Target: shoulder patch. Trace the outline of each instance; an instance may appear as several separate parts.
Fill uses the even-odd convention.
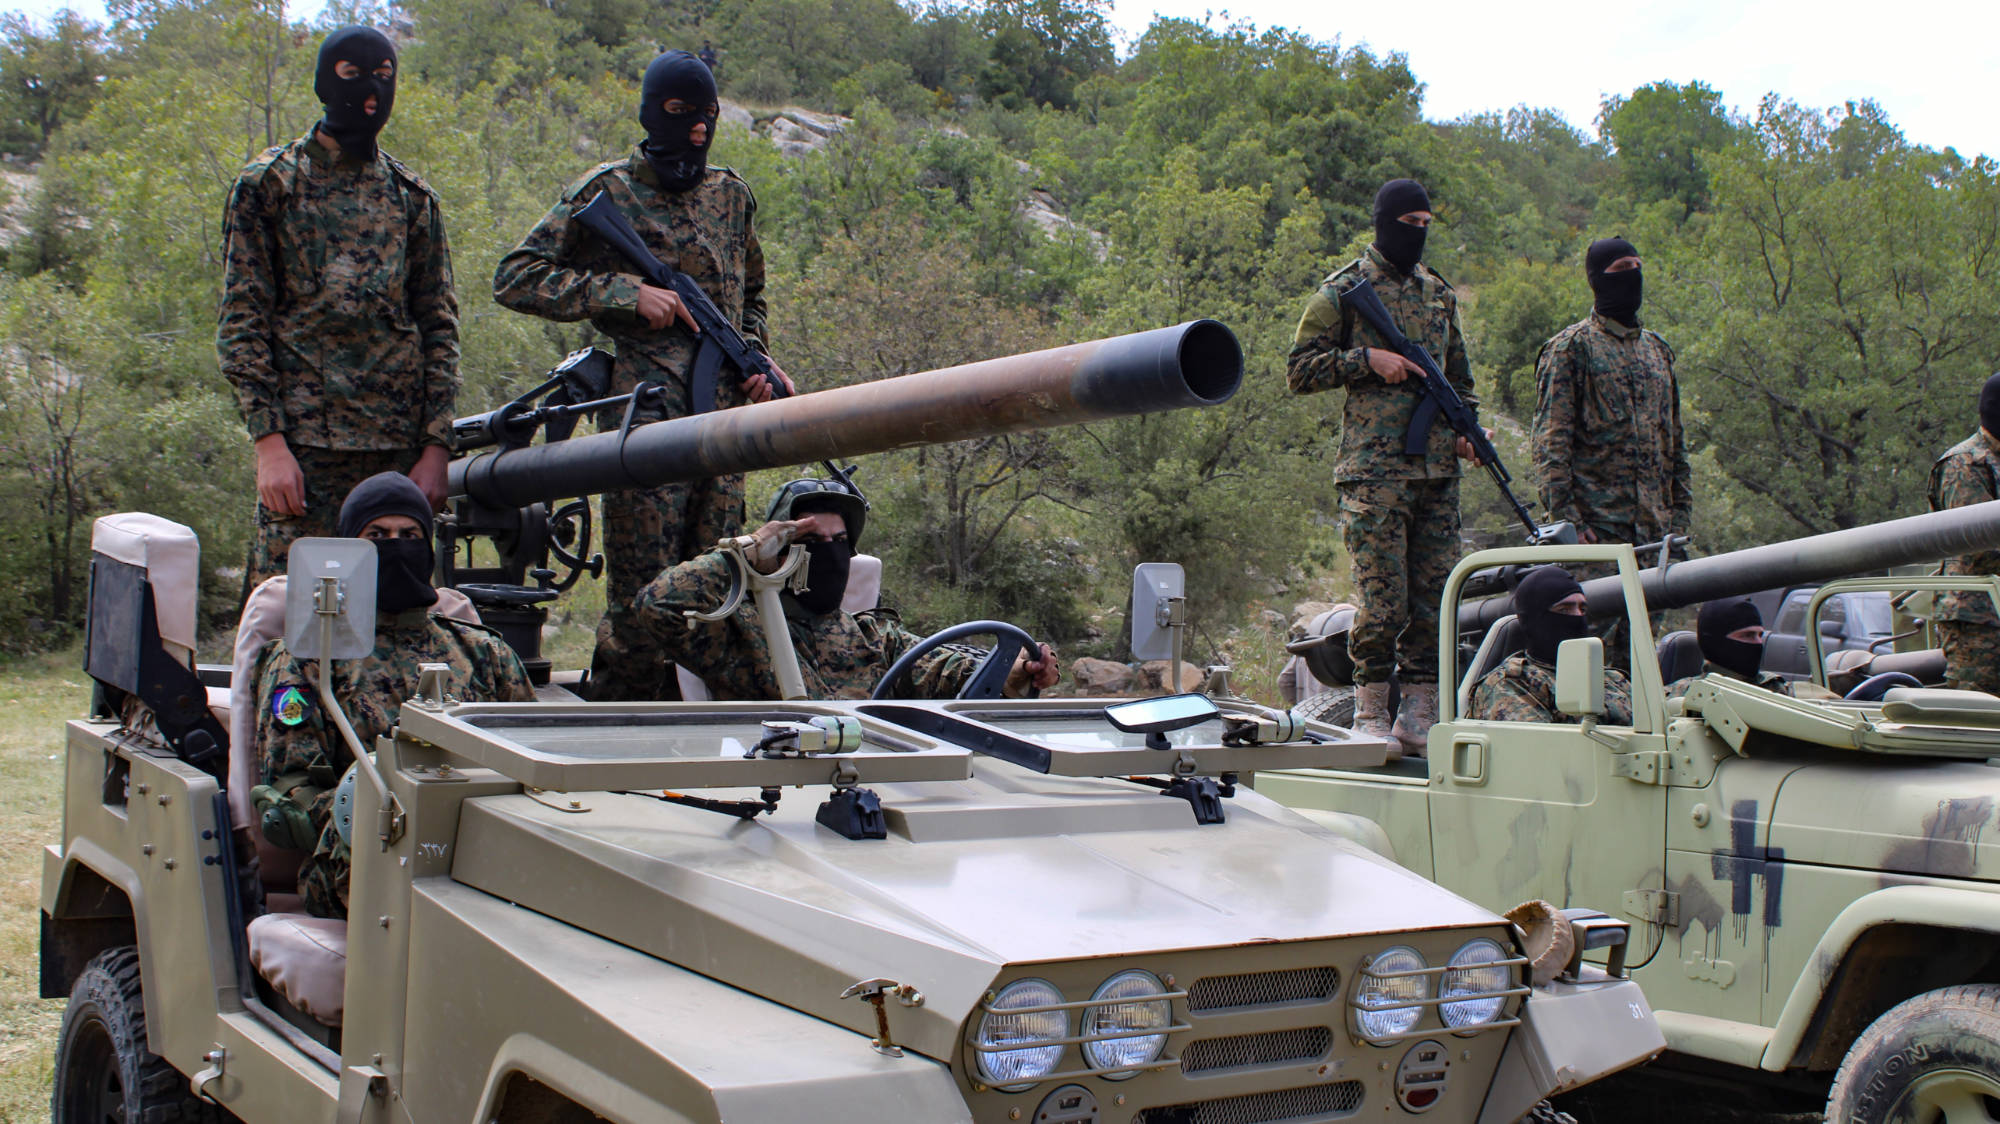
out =
[[[270,701],[271,713],[274,720],[285,727],[295,727],[303,723],[309,715],[311,706],[308,696],[297,685],[286,685],[273,692]]]

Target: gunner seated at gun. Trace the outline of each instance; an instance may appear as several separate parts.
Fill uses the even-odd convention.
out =
[[[1512,594],[1516,618],[1526,639],[1525,652],[1511,656],[1481,679],[1474,689],[1467,716],[1471,720],[1554,723],[1576,723],[1578,717],[1561,714],[1555,704],[1555,669],[1558,650],[1564,640],[1585,638],[1589,633],[1583,589],[1565,569],[1554,565],[1539,567],[1525,575]],[[1609,725],[1628,726],[1633,722],[1630,683],[1617,669],[1605,669],[1604,720]]]
[[[799,479],[778,489],[746,555],[760,573],[776,573],[792,543],[806,546],[807,590],[780,594],[808,698],[865,698],[893,663],[921,639],[904,629],[891,613],[877,610],[851,614],[840,609],[856,544],[864,528],[867,509],[861,498],[837,480]],[[700,677],[715,700],[774,700],[782,695],[756,605],[749,602],[728,618],[710,622],[687,616],[688,611],[712,612],[721,605],[733,583],[732,561],[718,549],[668,568],[641,590],[633,608],[671,660]],[[948,644],[919,662],[910,678],[923,697],[952,698],[987,654],[978,648]],[[1050,646],[1043,644],[1034,660],[1022,650],[1006,680],[1005,694],[1020,698],[1028,687],[1047,688],[1058,682],[1060,667]]]

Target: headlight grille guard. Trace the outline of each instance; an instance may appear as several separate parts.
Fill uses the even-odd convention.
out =
[[[1017,1015],[1077,1011],[1094,1007],[1179,1000],[1184,1010],[1188,992],[1182,989],[1165,991],[1138,999],[1069,1001],[1055,1004],[1001,1008],[992,1007],[994,994],[989,992],[978,1009],[980,1017],[969,1021],[966,1048],[976,1054],[993,1054],[1051,1046],[1068,1046],[1107,1041],[1172,1035],[1194,1029],[1186,1021],[1176,1021],[1165,1027],[1094,1035],[1069,1035],[1059,1038],[1040,1038],[990,1046],[979,1044],[977,1026],[988,1015]],[[1162,1057],[1146,1063],[1083,1068],[1053,1072],[1033,1079],[1009,1084],[1009,1088],[1021,1091],[1037,1085],[1115,1073],[1123,1074],[1177,1068],[1182,1063],[1178,1057],[1167,1056],[1163,1048]],[[969,1073],[968,1079],[975,1089],[983,1091],[990,1086]]]
[[[1434,1027],[1419,1026],[1390,1036],[1370,1037],[1362,1032],[1355,1013],[1429,1008],[1434,1009],[1449,1004],[1529,995],[1532,989],[1524,984],[1498,990],[1443,996],[1434,984],[1429,990],[1432,994],[1423,999],[1377,1004],[1362,1004],[1353,997],[1360,992],[1360,979],[1383,981],[1421,976],[1442,977],[1445,973],[1507,968],[1512,978],[1521,978],[1512,970],[1529,965],[1528,957],[1519,956],[1455,967],[1448,964],[1397,971],[1373,971],[1372,966],[1376,956],[1365,958],[1348,999],[1350,1033],[1358,1040],[1377,1046],[1387,1046],[1398,1042],[1422,1038],[1433,1038],[1442,1033],[1464,1036],[1520,1025],[1518,1014],[1468,1026],[1454,1027],[1444,1025],[1440,1014]]]

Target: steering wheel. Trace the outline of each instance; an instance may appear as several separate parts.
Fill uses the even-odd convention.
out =
[[[1905,672],[1891,671],[1873,675],[1859,683],[1843,697],[1848,700],[1865,701],[1879,701],[1889,689],[1900,687],[1920,687],[1924,685],[1917,678]]]
[[[1022,629],[1011,623],[989,620],[981,620],[958,624],[934,633],[915,644],[893,663],[871,694],[871,698],[879,700],[899,697],[891,690],[906,680],[920,659],[944,645],[966,637],[990,635],[995,638],[995,645],[962,686],[956,697],[960,699],[995,699],[1003,697],[1003,689],[1018,654],[1024,651],[1039,653],[1039,645]],[[1028,697],[1038,697],[1038,690],[1031,685]]]

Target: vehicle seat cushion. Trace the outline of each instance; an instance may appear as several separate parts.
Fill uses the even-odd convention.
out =
[[[1656,651],[1663,684],[1672,684],[1681,680],[1705,674],[1706,662],[1695,633],[1685,630],[1667,633],[1658,643]]]
[[[101,517],[93,523],[91,548],[94,552],[146,570],[148,584],[152,587],[156,624],[160,638],[179,659],[192,666],[196,643],[200,570],[198,541],[192,528],[154,515],[143,513],[119,513]]]
[[[285,1000],[315,1020],[330,1026],[340,1026],[344,1012],[343,996],[347,954],[347,922],[299,913],[267,913],[251,921],[248,927],[249,958],[257,971]]]
[[[1525,636],[1516,617],[1511,614],[1500,619],[1488,630],[1460,682],[1457,690],[1458,716],[1462,719],[1469,710],[1473,688],[1490,672],[1502,664],[1506,658],[1525,648]]]

